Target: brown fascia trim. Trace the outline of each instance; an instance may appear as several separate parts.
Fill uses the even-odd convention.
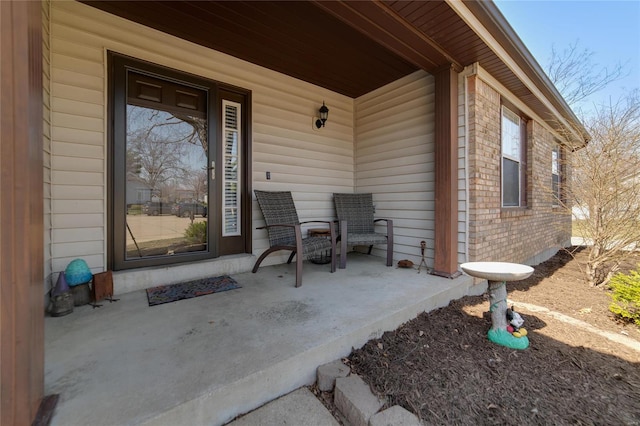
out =
[[[464,4],[480,21],[491,34],[500,42],[502,46],[545,95],[554,106],[563,114],[565,119],[572,123],[583,138],[582,144],[574,149],[583,148],[592,139],[581,122],[547,75],[500,11],[493,1],[462,0]]]

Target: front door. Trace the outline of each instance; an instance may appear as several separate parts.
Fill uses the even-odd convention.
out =
[[[115,54],[109,55],[112,131],[110,157],[110,224],[113,231],[110,248],[110,263],[115,270],[207,259],[224,254],[250,252],[250,231],[244,219],[250,206],[247,119],[248,92],[222,85],[216,82]]]

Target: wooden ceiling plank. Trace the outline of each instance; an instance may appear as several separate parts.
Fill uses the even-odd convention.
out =
[[[371,91],[421,68],[431,73],[445,65],[452,64],[457,68],[477,62],[513,93],[524,93],[525,83],[512,72],[501,56],[494,52],[503,44],[513,42],[511,36],[490,3],[462,0],[466,8],[457,7],[458,2],[446,0],[425,1],[421,0],[328,1],[318,0],[289,2],[239,1],[232,2],[187,0],[182,2],[162,0],[136,1],[96,1],[78,0],[97,8],[172,35],[354,98]],[[459,13],[468,10],[480,21],[478,25],[496,35],[498,45],[489,47]],[[526,63],[523,70],[560,111],[564,111],[562,102],[555,100],[554,94]],[[518,46],[508,45],[503,48],[517,60],[523,55]],[[549,103],[538,102],[540,114],[549,109]]]
[[[405,17],[406,20],[418,28],[435,41],[435,37],[442,36],[441,30],[446,29],[445,34],[447,34],[451,30],[456,30],[461,27],[465,29],[465,25],[461,25],[456,15],[451,15],[451,13],[440,13],[436,14],[432,13],[421,16],[410,17],[410,16]]]
[[[423,2],[412,2],[422,6],[420,10],[426,12],[421,14],[415,13],[411,15],[407,15],[396,11],[397,13],[410,23],[418,28],[435,41],[435,37],[440,35],[440,31],[445,30],[445,35],[450,30],[460,25],[460,20],[456,13],[444,2],[428,2],[429,8],[423,6]]]
[[[388,36],[402,42],[406,43],[410,46],[418,46],[420,51],[426,56],[433,58],[440,65],[448,63],[459,65],[453,57],[425,34],[412,26],[412,25],[385,4],[381,2],[372,2],[348,1],[347,4],[360,14],[383,28],[387,29]]]
[[[306,2],[283,3],[265,2],[111,2],[93,1],[88,4],[125,18],[193,42],[332,90],[352,97],[356,97],[415,71],[418,67],[351,27],[346,25],[331,15]]]
[[[261,10],[256,9],[252,11],[245,9],[234,10],[224,7],[225,3],[203,2],[182,2],[177,5],[181,10],[198,20],[202,26],[215,26],[215,33],[222,28],[232,35],[232,39],[245,40],[244,46],[248,49],[259,46],[264,55],[285,60],[285,47],[292,49],[300,60],[311,68],[320,65],[318,57],[309,50],[302,48],[297,39],[290,40],[286,45],[281,41],[287,37],[275,37],[270,33],[278,30],[266,24]],[[240,6],[243,2],[233,2]],[[242,38],[238,34],[243,34]],[[208,7],[200,7],[204,5]]]
[[[434,8],[427,6],[432,6],[436,2],[425,4],[425,2],[407,1],[396,1],[398,2],[385,1],[385,4],[392,9],[405,18],[410,22],[421,20],[426,16],[433,16]]]
[[[340,55],[337,59],[344,63],[348,63],[357,56],[359,67],[364,70],[371,70],[374,66],[380,73],[397,75],[398,71],[405,73],[409,64],[405,61],[401,64],[396,60],[392,60],[391,55],[396,56],[386,49],[381,49],[378,44],[352,28],[343,24],[337,25],[338,21],[333,16],[306,3],[298,2],[294,3],[274,3],[282,14],[294,5],[298,7],[304,5],[304,9],[295,14],[289,21],[284,23],[292,33],[304,35],[304,47],[309,51],[329,57]],[[308,8],[312,8],[315,13],[308,13]],[[300,15],[308,19],[299,19]],[[350,40],[350,43],[344,43],[344,40]]]
[[[211,14],[205,15],[201,13],[196,14],[185,12],[186,4],[167,2],[160,2],[150,7],[150,3],[146,2],[139,3],[109,2],[108,10],[116,14],[170,34],[253,63],[257,63],[280,72],[285,72],[297,78],[317,84],[317,80],[312,76],[318,73],[314,57],[302,58],[295,72],[288,68],[289,60],[284,49],[275,46],[259,34],[254,35],[259,41],[244,37],[237,37],[239,27],[235,22],[226,20],[221,15]],[[203,37],[203,33],[199,31],[192,31],[199,26],[216,29],[208,32],[209,37]],[[256,49],[255,45],[260,45],[262,49]],[[253,52],[251,56],[242,52]]]
[[[390,30],[383,27],[366,16],[351,7],[351,4],[347,4],[343,2],[333,2],[313,1],[317,6],[331,14],[342,21],[352,26],[361,32],[415,65],[427,70],[431,70],[436,68],[442,64],[428,57],[423,53],[419,52],[408,43],[399,39],[391,34]],[[418,42],[417,46],[423,47]]]

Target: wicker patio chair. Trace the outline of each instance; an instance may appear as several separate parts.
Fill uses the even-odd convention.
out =
[[[339,267],[343,270],[346,266],[346,258],[347,246],[369,246],[368,254],[371,254],[373,245],[386,244],[387,248],[387,253],[386,266],[392,266],[393,258],[393,221],[389,219],[374,219],[374,208],[371,193],[352,194],[350,193],[334,193],[334,201],[337,215],[339,222],[340,259],[340,263]],[[378,233],[375,232],[375,223],[380,221],[386,222],[386,234]]]
[[[270,247],[259,257],[254,266],[252,272],[256,273],[261,263],[269,254],[281,250],[292,250],[287,263],[291,263],[294,256],[296,256],[296,287],[300,287],[302,279],[302,268],[304,259],[330,251],[331,261],[331,272],[335,272],[336,266],[336,243],[337,235],[333,221],[310,221],[300,222],[297,213],[290,191],[263,191],[255,190],[254,192],[267,225],[256,229],[267,229]],[[303,238],[302,234],[301,225],[310,223],[325,223],[330,231],[330,238],[322,237],[311,237]]]

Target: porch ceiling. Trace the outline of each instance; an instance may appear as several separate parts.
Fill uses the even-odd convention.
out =
[[[413,64],[309,2],[235,1],[162,1],[90,1],[84,2],[105,11],[230,55],[354,98],[398,79],[419,69],[417,65]]]
[[[489,46],[464,19],[445,0],[327,1],[101,1],[84,0],[86,4],[127,19],[354,98],[362,95],[420,69],[431,73],[445,66],[452,66],[459,71],[466,66],[477,62],[503,85],[528,105],[541,117],[557,127],[557,120],[547,102],[532,92],[496,52],[496,46]],[[578,120],[492,2],[463,1],[464,5],[487,32],[526,74],[555,109],[566,119],[580,127]]]

